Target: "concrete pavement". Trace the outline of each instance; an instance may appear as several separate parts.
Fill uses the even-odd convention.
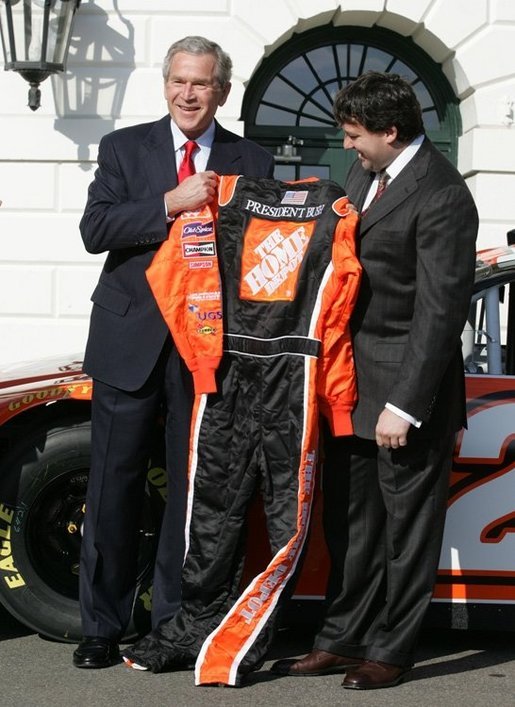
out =
[[[71,657],[73,645],[46,640],[24,628],[0,608],[0,706],[5,707],[70,707],[74,705],[140,707],[204,707],[284,707],[289,706],[330,707],[338,705],[388,707],[448,706],[453,707],[515,707],[515,635],[506,633],[482,633],[462,631],[425,631],[422,636],[417,661],[410,681],[395,688],[363,692],[345,690],[340,686],[342,677],[337,675],[314,678],[278,678],[267,670],[276,658],[303,655],[310,648],[311,630],[282,630],[270,658],[261,671],[252,675],[247,686],[239,689],[194,687],[191,671],[156,675],[129,670],[122,665],[98,671],[78,670],[72,666]]]

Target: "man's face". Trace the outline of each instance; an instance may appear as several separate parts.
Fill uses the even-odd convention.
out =
[[[219,85],[215,74],[216,68],[216,58],[211,54],[196,55],[184,52],[179,52],[174,56],[170,65],[169,74],[164,86],[164,93],[168,106],[169,112],[176,124],[189,139],[196,139],[208,128],[219,106],[224,105],[230,90],[230,83],[223,87]]]
[[[345,149],[355,149],[363,167],[369,171],[377,172],[386,167],[391,163],[396,155],[396,151],[394,144],[396,140],[397,134],[396,128],[391,128],[384,132],[369,132],[361,123],[345,123],[341,126],[344,132],[344,138],[343,145]]]

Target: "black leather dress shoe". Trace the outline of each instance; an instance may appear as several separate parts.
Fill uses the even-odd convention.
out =
[[[410,671],[410,667],[404,667],[378,661],[366,660],[363,664],[348,672],[342,683],[343,688],[358,689],[374,689],[392,687],[397,685],[406,680]]]
[[[279,675],[288,676],[319,676],[344,672],[349,668],[361,665],[363,661],[361,658],[342,656],[325,651],[316,649],[301,659],[285,659],[277,661],[271,666],[271,672]]]
[[[103,637],[84,637],[73,654],[73,663],[75,667],[82,668],[98,669],[109,667],[120,662],[120,656],[117,642]]]

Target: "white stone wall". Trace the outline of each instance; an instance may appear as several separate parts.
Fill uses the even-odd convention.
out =
[[[232,93],[217,117],[230,129],[243,133],[239,118],[245,85],[261,60],[296,32],[328,23],[384,27],[414,39],[442,68],[461,102],[463,133],[459,145],[459,168],[467,177],[481,215],[479,247],[504,242],[506,230],[515,227],[515,37],[515,2],[509,0],[308,0],[117,0],[83,0],[76,20],[67,73],[42,83],[42,107],[34,114],[26,107],[27,84],[13,72],[0,72],[0,242],[0,364],[37,358],[56,353],[80,352],[84,346],[90,309],[89,299],[104,257],[85,254],[78,228],[101,136],[117,127],[155,119],[166,112],[159,66],[170,43],[187,34],[202,34],[216,40],[231,54],[235,67]]]

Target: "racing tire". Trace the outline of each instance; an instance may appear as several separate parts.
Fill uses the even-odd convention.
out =
[[[0,462],[0,601],[15,618],[38,633],[60,641],[77,642],[82,637],[78,595],[78,574],[82,524],[86,489],[90,463],[90,419],[77,417],[57,420],[42,425],[16,441],[9,453]],[[125,639],[130,640],[148,630],[150,626],[151,584],[156,542],[164,494],[148,485],[143,505],[138,564],[138,583],[133,615]]]

